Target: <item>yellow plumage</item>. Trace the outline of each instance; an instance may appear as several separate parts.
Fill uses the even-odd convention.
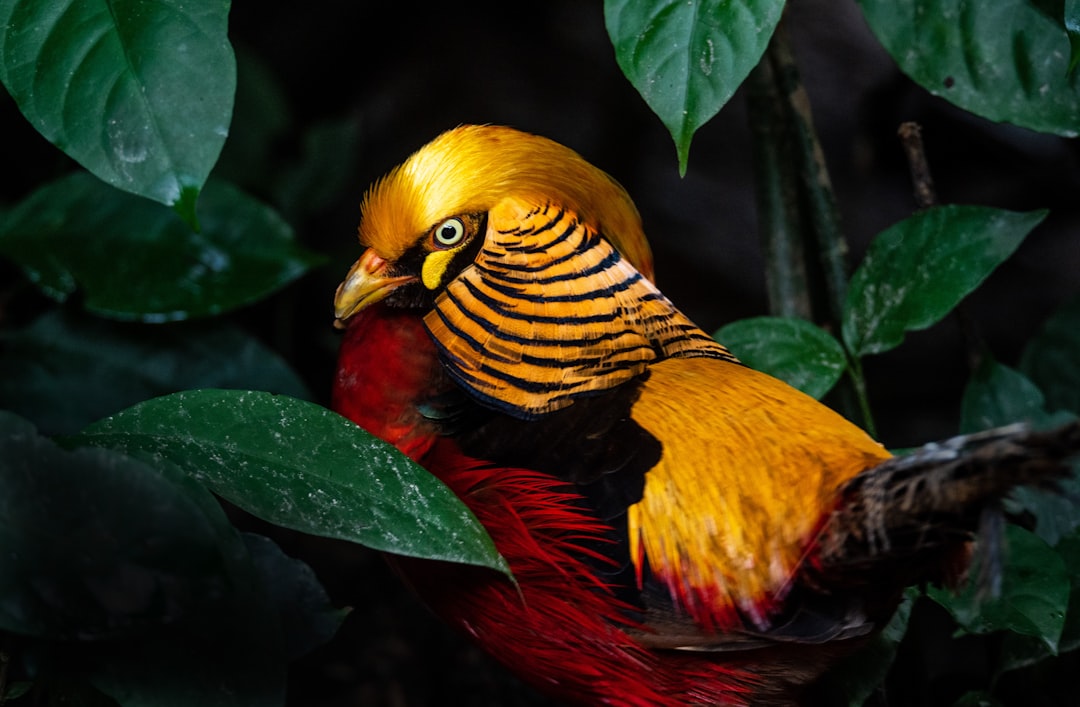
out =
[[[449,215],[486,212],[508,195],[551,200],[587,217],[589,225],[608,236],[615,246],[646,276],[652,278],[652,258],[636,207],[621,185],[568,148],[553,141],[504,127],[466,125],[443,133],[372,186],[365,195],[361,208],[365,216],[360,227],[360,240],[389,261],[395,261],[420,236]]]
[[[712,613],[718,621],[736,618],[732,607],[766,625],[758,607],[770,597],[780,599],[821,524],[824,511],[835,505],[842,483],[891,456],[867,434],[822,404],[772,377],[730,362],[700,358],[667,360],[653,365],[632,412],[633,419],[664,444],[663,455],[647,475],[644,498],[629,509],[631,558],[646,557],[652,569],[665,578],[673,592],[692,602],[713,601]],[[710,608],[698,606],[701,615],[708,616]]]

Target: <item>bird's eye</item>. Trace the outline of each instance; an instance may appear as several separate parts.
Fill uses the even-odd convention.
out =
[[[465,226],[462,220],[458,218],[450,218],[438,225],[433,232],[433,236],[436,246],[443,247],[451,247],[457,245],[464,239],[466,231]]]

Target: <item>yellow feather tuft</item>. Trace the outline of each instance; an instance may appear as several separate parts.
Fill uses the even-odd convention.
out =
[[[507,196],[528,197],[534,194],[590,218],[586,225],[604,234],[639,271],[652,279],[652,258],[636,208],[625,190],[611,177],[572,150],[549,139],[505,127],[464,125],[441,134],[372,186],[363,197],[360,242],[374,249],[384,260],[395,261],[441,220],[458,214],[487,212]]]

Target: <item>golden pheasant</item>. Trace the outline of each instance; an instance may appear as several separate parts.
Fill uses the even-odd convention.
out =
[[[336,293],[336,315],[345,331],[332,398],[335,409],[395,445],[441,478],[472,508],[508,561],[518,585],[490,570],[398,558],[402,575],[434,610],[539,689],[577,703],[619,705],[796,704],[804,688],[888,621],[905,585],[954,575],[982,514],[1018,484],[1051,485],[1068,470],[1062,460],[1080,446],[1080,427],[1044,434],[1017,428],[961,438],[897,459],[840,415],[789,386],[743,365],[684,316],[652,283],[650,254],[636,209],[620,185],[571,150],[544,138],[501,127],[467,125],[443,134],[371,187],[364,197],[359,235],[365,250]]]

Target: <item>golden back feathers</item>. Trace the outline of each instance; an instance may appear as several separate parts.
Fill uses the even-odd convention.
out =
[[[390,262],[398,259],[422,235],[443,219],[461,214],[487,212],[507,196],[528,197],[533,196],[552,201],[588,218],[587,225],[605,235],[633,265],[647,277],[652,278],[652,258],[635,205],[622,187],[611,177],[572,150],[549,139],[505,127],[466,125],[447,131],[430,142],[372,186],[363,198],[359,240]]]
[[[838,489],[849,479],[891,457],[881,445],[830,408],[774,378],[740,365],[701,358],[664,360],[653,365],[630,415],[664,445],[660,462],[647,473],[644,498],[628,510],[631,557],[641,570],[643,557],[679,603],[703,625],[722,628],[748,617],[762,628],[767,627],[769,606],[782,600],[795,573],[839,497]]]

